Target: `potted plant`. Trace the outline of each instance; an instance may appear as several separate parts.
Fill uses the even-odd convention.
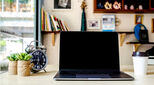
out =
[[[12,54],[6,58],[10,59],[9,60],[9,62],[8,73],[11,75],[16,75],[17,73],[17,59],[18,61],[17,55],[19,54]]]
[[[33,64],[31,64],[30,60],[32,57],[32,56],[26,53],[20,53],[20,55],[19,53],[17,57],[18,59],[18,75],[21,76],[30,76],[30,71]]]

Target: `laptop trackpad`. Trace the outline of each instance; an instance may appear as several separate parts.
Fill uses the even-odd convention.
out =
[[[108,74],[76,74],[76,78],[110,78],[112,77]]]

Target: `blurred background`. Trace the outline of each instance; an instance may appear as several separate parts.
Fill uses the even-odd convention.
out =
[[[35,16],[34,14],[35,10],[34,9],[35,0],[0,0],[0,73],[7,71],[8,64],[8,60],[5,58],[9,55],[13,53],[22,52],[24,52],[24,50],[29,43],[34,40],[34,20]]]

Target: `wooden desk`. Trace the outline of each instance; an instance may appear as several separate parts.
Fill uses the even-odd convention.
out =
[[[54,66],[48,66],[47,69],[47,73],[42,72],[35,74],[30,75],[32,76],[24,77],[20,77],[16,75],[8,75],[7,73],[1,74],[0,75],[0,85],[154,85],[154,75],[147,75],[146,77],[134,80],[135,81],[54,81],[53,78],[58,68]],[[125,72],[131,75],[133,75],[133,73],[131,72]]]

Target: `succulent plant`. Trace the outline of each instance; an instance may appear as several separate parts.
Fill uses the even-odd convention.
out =
[[[9,56],[6,57],[11,61],[17,61],[18,60],[17,56],[20,54],[15,53],[17,54],[12,54]]]
[[[32,56],[26,53],[20,53],[20,55],[19,53],[17,57],[18,59],[19,60],[24,61],[28,61],[29,60],[33,57]]]

